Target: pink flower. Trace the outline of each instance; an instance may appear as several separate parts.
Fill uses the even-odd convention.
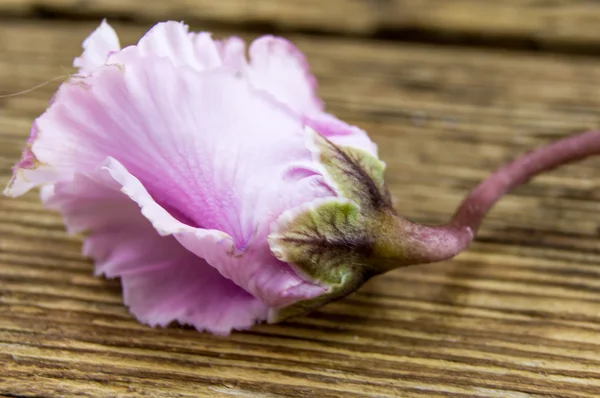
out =
[[[385,165],[377,159],[376,148],[364,132],[324,113],[305,59],[292,44],[283,39],[267,36],[253,41],[246,60],[244,43],[238,37],[216,42],[208,33],[190,33],[182,23],[169,22],[156,25],[135,45],[121,50],[117,36],[105,21],[84,43],[84,53],[73,62],[80,74],[61,86],[48,109],[34,123],[21,160],[14,168],[13,177],[4,193],[16,197],[39,185],[45,205],[62,213],[69,232],[86,234],[83,252],[95,260],[96,274],[121,278],[125,303],[139,320],[150,325],[166,325],[175,321],[220,334],[249,327],[260,321],[276,322],[347,295],[371,277],[397,267],[443,260],[453,257],[468,246],[487,212],[506,193],[539,173],[600,153],[600,131],[593,131],[560,140],[532,151],[490,175],[466,197],[447,225],[425,226],[410,222],[395,212],[383,178]]]
[[[384,166],[376,160],[376,148],[364,132],[325,113],[315,90],[317,85],[304,57],[288,40],[264,35],[252,43],[246,60],[244,42],[236,37],[216,41],[207,33],[191,33],[183,23],[169,22],[157,24],[134,46],[121,49],[117,35],[105,21],[83,42],[84,53],[73,61],[80,73],[61,86],[46,112],[35,120],[22,158],[5,193],[16,197],[39,185],[45,206],[62,212],[69,233],[85,233],[84,254],[94,259],[97,274],[121,278],[125,303],[142,323],[163,326],[175,321],[223,335],[268,319],[275,321],[335,299],[355,289],[369,274],[343,264],[321,261],[322,256],[336,256],[336,247],[358,254],[370,237],[357,229],[372,200],[390,203],[380,176]],[[366,177],[368,181],[351,185],[345,180]]]

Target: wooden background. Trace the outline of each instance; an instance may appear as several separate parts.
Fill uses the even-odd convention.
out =
[[[122,304],[119,283],[92,277],[92,264],[80,255],[81,240],[66,236],[59,216],[43,209],[35,192],[17,200],[0,197],[0,394],[9,397],[281,397],[600,397],[600,160],[592,159],[543,175],[505,198],[491,213],[472,248],[452,261],[396,271],[375,279],[353,295],[307,316],[276,325],[262,325],[223,339],[184,328],[152,329],[136,323]],[[81,42],[105,15],[111,19],[125,44],[134,42],[154,22],[168,18],[184,19],[197,29],[211,29],[218,37],[232,33],[251,38],[270,31],[286,35],[305,52],[320,83],[320,92],[331,112],[367,130],[379,145],[382,158],[388,163],[387,179],[399,212],[422,222],[445,222],[465,193],[492,170],[522,152],[553,139],[600,126],[600,3],[587,1],[499,0],[495,1],[449,0],[172,0],[0,0],[0,94],[15,93],[71,71],[71,59],[79,54]],[[11,166],[18,158],[33,119],[45,109],[57,82],[23,95],[0,98],[0,184],[7,183]]]

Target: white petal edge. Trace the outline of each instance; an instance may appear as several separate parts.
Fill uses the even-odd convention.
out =
[[[108,23],[105,18],[100,25],[85,39],[82,46],[84,50],[80,57],[73,59],[73,66],[79,68],[79,72],[85,74],[89,73],[93,70],[105,64],[108,58],[111,53],[120,50],[120,46],[119,39],[114,29]]]

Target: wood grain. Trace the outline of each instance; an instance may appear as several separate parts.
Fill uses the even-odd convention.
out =
[[[468,34],[477,37],[484,36],[526,39],[541,45],[552,43],[592,45],[600,42],[600,3],[587,0],[497,0],[493,1],[461,0],[289,0],[282,1],[264,0],[175,0],[169,1],[151,0],[4,0],[0,4],[0,12],[8,12],[18,15],[29,15],[40,10],[80,16],[111,17],[126,17],[151,21],[169,19],[179,19],[238,24],[256,23],[269,24],[279,29],[300,29],[368,35],[382,31],[407,31],[422,30],[450,34]]]
[[[487,219],[474,246],[453,261],[399,270],[377,278],[348,298],[313,313],[278,325],[259,325],[251,331],[220,338],[183,328],[152,329],[136,323],[122,304],[119,283],[92,277],[92,265],[80,255],[80,239],[66,236],[59,216],[42,208],[35,193],[15,200],[0,197],[0,393],[8,396],[255,397],[595,397],[600,396],[600,246],[598,235],[600,216],[600,160],[593,159],[543,175],[504,199]],[[291,39],[305,51],[320,82],[320,92],[332,112],[370,132],[388,166],[387,177],[397,208],[405,215],[423,222],[445,221],[464,194],[492,169],[522,152],[550,140],[600,125],[600,60],[594,58],[442,48],[423,45],[401,45],[360,40],[291,35]],[[0,94],[17,92],[68,72],[72,57],[78,54],[81,40],[95,27],[91,23],[5,22],[0,27]],[[32,119],[44,110],[57,82],[27,94],[0,99],[0,182],[5,183],[26,139]],[[126,44],[134,41],[148,26],[116,25]]]

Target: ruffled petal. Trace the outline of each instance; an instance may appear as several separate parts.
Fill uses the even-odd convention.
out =
[[[139,321],[154,326],[165,326],[174,321],[219,334],[227,334],[233,329],[247,329],[255,323],[266,319],[268,308],[265,304],[222,276],[204,260],[185,249],[172,236],[162,237],[140,213],[137,205],[115,188],[117,184],[106,175],[96,172],[94,178],[77,174],[72,182],[64,182],[43,187],[41,196],[47,207],[60,211],[63,215],[71,233],[88,231],[84,246],[84,253],[95,260],[96,273],[121,278],[125,303]]]
[[[218,49],[210,34],[205,32],[197,33],[190,33],[188,26],[181,22],[167,21],[169,22],[158,23],[141,38],[136,46],[131,46],[111,56],[108,63],[115,64],[124,64],[141,56],[150,56],[165,57],[169,59],[177,66],[186,65],[199,71],[214,68],[222,65]]]
[[[311,127],[338,145],[349,146],[365,150],[377,157],[377,148],[365,132],[357,127],[351,126],[331,115],[323,112],[323,104],[316,94],[317,84],[316,79],[310,72],[307,60],[301,52],[291,43],[284,39],[271,36],[263,36],[252,43],[249,51],[251,61],[246,70],[248,78],[255,87],[267,91],[278,100],[291,107],[297,114],[301,115],[304,124]],[[242,44],[235,40],[230,39],[220,51],[222,57],[226,54],[229,64],[241,65],[240,56],[244,50]]]
[[[85,74],[89,73],[93,70],[105,64],[108,57],[111,53],[120,50],[120,45],[118,37],[113,28],[104,19],[99,27],[83,42],[83,52],[81,56],[74,59],[73,66],[79,68],[79,72]]]
[[[236,69],[234,70],[242,71],[247,68],[246,49],[245,42],[240,38],[234,36],[224,40],[215,41],[223,65],[229,67]]]
[[[250,63],[247,73],[250,80],[255,86],[270,93],[278,100],[288,105],[296,112],[302,115],[312,114],[323,111],[323,104],[316,94],[317,82],[315,78],[310,72],[307,60],[301,52],[291,43],[286,39],[270,36],[263,36],[254,41],[249,47]]]
[[[272,36],[263,36],[254,41],[249,47],[250,63],[246,58],[244,41],[236,37],[218,41],[213,40],[209,32],[190,33],[188,26],[180,22],[169,21],[157,24],[142,37],[136,46],[131,46],[110,56],[108,63],[117,64],[125,64],[136,57],[152,55],[169,58],[176,66],[187,65],[199,71],[225,66],[233,69],[246,77],[255,87],[266,91],[298,113],[304,115],[320,113],[324,106],[316,94],[317,81],[310,72],[308,62],[302,53],[291,43],[285,39]]]
[[[151,222],[156,231],[164,236],[172,235],[187,249],[213,266],[224,276],[235,281],[244,287],[255,296],[273,307],[279,307],[296,301],[309,299],[321,295],[326,289],[303,280],[293,271],[289,265],[278,260],[272,256],[270,248],[265,244],[266,237],[255,235],[247,245],[240,249],[235,243],[233,238],[222,231],[196,228],[180,221],[158,204],[154,200],[139,180],[131,174],[116,159],[108,158],[103,167],[119,185],[121,190],[140,206],[142,214]],[[270,222],[266,225],[270,230]]]
[[[293,297],[282,298],[282,292],[292,291],[304,295],[317,293],[321,287],[315,288],[297,277],[286,264],[277,261],[270,255],[266,238],[271,223],[285,210],[319,197],[333,195],[321,176],[305,166],[313,161],[305,143],[306,136],[302,121],[285,107],[256,91],[232,70],[211,70],[200,73],[190,67],[178,67],[168,58],[143,57],[133,59],[124,66],[108,66],[97,69],[86,79],[74,79],[61,87],[52,106],[36,122],[39,130],[31,149],[39,164],[27,172],[25,180],[19,172],[9,190],[21,191],[31,186],[31,180],[38,184],[69,180],[75,173],[91,173],[109,157],[115,158],[106,167],[128,195],[140,205],[144,214],[161,234],[174,234],[186,248],[205,259],[225,276],[270,306],[277,306]],[[37,174],[41,166],[54,169],[54,176]],[[236,248],[233,256],[230,242]]]

